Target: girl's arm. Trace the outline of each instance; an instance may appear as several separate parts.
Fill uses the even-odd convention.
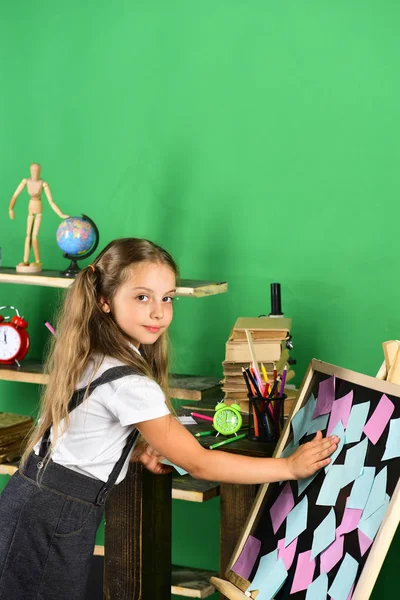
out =
[[[156,419],[136,424],[137,428],[152,448],[170,461],[186,470],[195,478],[229,483],[252,484],[307,478],[330,462],[329,456],[336,450],[338,439],[335,435],[324,439],[319,431],[312,441],[302,445],[289,458],[254,458],[231,453],[204,449],[193,436],[178,420],[171,415],[167,415]]]

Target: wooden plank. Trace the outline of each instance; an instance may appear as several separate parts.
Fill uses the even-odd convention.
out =
[[[205,598],[214,593],[215,589],[210,583],[210,578],[216,575],[215,571],[210,571],[202,569],[191,568],[172,565],[171,570],[171,594],[194,598]],[[103,572],[104,562],[104,554],[105,556],[104,546],[96,545],[93,554],[93,555],[100,558],[99,567]]]
[[[171,594],[193,598],[206,598],[215,592],[215,588],[210,583],[210,578],[218,574],[214,571],[210,571],[173,565],[172,568],[172,579]]]
[[[169,381],[169,391],[172,398],[191,401],[200,401],[211,394],[217,393],[220,388],[220,378],[214,377],[209,377],[193,375],[185,375],[171,374]]]
[[[25,274],[17,273],[14,267],[0,267],[0,282],[17,284],[21,284],[66,289],[71,285],[74,279],[61,276],[62,271],[52,270],[44,270],[39,274]],[[215,282],[199,280],[191,280],[181,279],[176,290],[176,295],[183,297],[202,297],[219,294],[227,292],[228,286],[227,282]]]
[[[395,359],[395,357],[398,351],[400,342],[396,340],[390,340],[382,343],[387,373],[389,372]]]
[[[226,574],[232,555],[235,550],[238,540],[237,535],[244,527],[252,511],[252,509],[259,487],[258,485],[250,485],[228,484],[221,484],[220,527],[220,574]]]
[[[48,375],[43,373],[43,364],[37,361],[32,361],[28,359],[23,361],[20,368],[15,365],[0,365],[0,380],[14,381],[28,383],[43,384],[47,384],[48,379]]]
[[[0,475],[7,475],[11,476],[18,470],[18,466],[14,464],[10,464],[4,463],[6,464],[0,464]]]
[[[190,375],[178,375],[172,374],[169,382],[171,397],[184,400],[193,401],[199,401],[214,393],[218,394],[219,386],[219,378]],[[32,361],[28,359],[23,361],[20,368],[15,365],[0,365],[0,380],[16,381],[20,382],[40,384],[47,384],[48,380],[48,375],[43,373],[43,364],[37,361]]]
[[[181,476],[172,474],[172,499],[176,499],[193,502],[203,502],[220,495],[220,484],[216,482],[212,482],[194,479],[189,475]]]
[[[104,600],[142,600],[147,597],[156,600],[164,600],[170,596],[171,590],[171,509],[172,505],[171,492],[171,475],[156,476],[151,473],[138,464],[131,464],[126,477],[121,483],[113,488],[105,508],[105,544],[104,579]]]
[[[217,590],[221,593],[223,598],[228,598],[231,600],[248,600],[248,596],[241,591],[235,586],[229,582],[216,577],[211,577],[210,582],[215,588]]]

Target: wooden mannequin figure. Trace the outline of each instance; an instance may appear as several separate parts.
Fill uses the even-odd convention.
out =
[[[23,262],[19,263],[16,268],[17,272],[30,273],[40,272],[42,269],[42,264],[40,258],[40,254],[38,237],[42,218],[42,208],[43,210],[41,195],[43,189],[50,205],[54,211],[62,219],[68,218],[68,215],[63,214],[57,205],[53,201],[48,183],[44,182],[40,177],[40,165],[33,162],[30,166],[31,178],[25,179],[20,183],[11,199],[9,206],[9,215],[10,219],[14,220],[14,206],[19,195],[26,186],[30,199],[28,207],[27,228],[25,241]],[[31,246],[33,247],[35,262],[29,263],[29,258]]]

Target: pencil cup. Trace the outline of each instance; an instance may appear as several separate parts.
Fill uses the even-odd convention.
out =
[[[256,397],[249,395],[249,412],[248,439],[255,441],[276,443],[279,439],[284,425],[284,402],[287,396],[285,395],[270,399],[266,398]]]

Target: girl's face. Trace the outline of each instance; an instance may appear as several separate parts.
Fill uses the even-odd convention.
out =
[[[175,274],[167,265],[159,263],[143,262],[132,267],[126,281],[119,288],[111,302],[103,302],[102,307],[105,312],[111,312],[116,322],[122,331],[129,336],[135,346],[139,348],[140,344],[153,344],[167,329],[171,322],[173,314],[172,301],[176,287]]]

